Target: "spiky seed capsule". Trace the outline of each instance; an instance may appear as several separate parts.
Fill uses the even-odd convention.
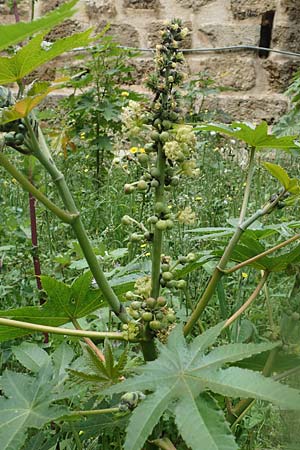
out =
[[[169,313],[166,315],[166,320],[167,318],[168,322],[173,323],[176,321],[176,317],[175,314],[171,313]]]
[[[158,220],[158,221],[155,225],[158,230],[163,231],[167,229],[167,221],[163,220]]]
[[[187,261],[190,262],[194,262],[197,258],[195,254],[193,253],[188,253],[187,257]]]
[[[142,240],[143,238],[143,236],[137,233],[132,233],[130,237],[130,240],[133,242],[138,242]]]
[[[147,189],[148,187],[148,185],[146,181],[144,180],[139,180],[137,184],[137,189],[143,191]]]
[[[142,316],[141,316],[144,321],[147,322],[153,321],[152,320],[153,318],[153,314],[150,312],[146,312],[142,313]]]
[[[178,280],[176,284],[176,287],[179,289],[184,289],[186,286],[186,281],[184,280]]]
[[[300,319],[300,314],[297,312],[293,312],[291,316],[292,320],[297,321]]]
[[[150,321],[149,326],[152,330],[160,330],[162,326],[160,321],[156,320],[152,320],[154,321]]]
[[[156,216],[150,216],[147,221],[148,223],[152,224],[156,224],[158,221],[158,217]]]
[[[136,320],[140,318],[140,314],[139,312],[135,310],[129,309],[129,313],[132,318]]]
[[[184,264],[186,264],[188,261],[186,256],[180,255],[178,258],[179,263]]]
[[[166,297],[160,296],[157,298],[157,302],[158,306],[162,307],[166,305],[167,304],[167,300],[164,298]]]
[[[155,317],[157,320],[161,320],[165,317],[164,316],[163,312],[159,311],[157,312],[156,312]]]
[[[171,281],[173,278],[173,274],[171,272],[167,271],[168,272],[163,272],[162,275],[163,280],[166,281]]]
[[[138,154],[138,157],[137,157],[140,164],[147,164],[149,160],[149,159],[148,155],[144,153],[142,153]]]
[[[121,223],[124,225],[129,225],[131,224],[131,220],[130,216],[126,215],[124,215],[121,220]]]
[[[155,188],[159,187],[159,181],[155,179],[154,178],[151,182],[151,187]]]
[[[167,219],[166,222],[167,228],[169,229],[173,228],[174,224],[172,220],[171,219]]]
[[[155,212],[159,214],[164,213],[168,211],[167,205],[165,203],[161,202],[156,202],[154,206]]]
[[[165,263],[164,262],[161,266],[162,273],[163,272],[168,272],[170,268],[170,265]]]
[[[153,178],[159,178],[160,176],[160,172],[158,168],[156,167],[151,167],[150,169],[150,173]]]
[[[132,194],[130,193],[134,192],[135,189],[133,185],[129,184],[125,184],[124,187],[124,193],[127,194]]]
[[[165,131],[160,134],[160,138],[161,142],[167,142],[169,140],[170,136],[168,132]]]
[[[133,300],[131,299],[135,298],[135,294],[131,291],[129,291],[125,293],[125,298],[128,300]]]
[[[141,307],[141,302],[139,301],[133,301],[130,306],[131,306],[131,308],[135,310],[139,310]]]
[[[155,298],[151,297],[150,297],[148,298],[147,298],[145,302],[148,308],[151,309],[155,308],[157,302]]]

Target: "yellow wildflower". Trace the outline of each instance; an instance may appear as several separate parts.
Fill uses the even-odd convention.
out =
[[[247,279],[248,278],[248,274],[244,272],[242,272],[242,278]]]
[[[138,153],[145,153],[145,149],[141,147],[131,147],[129,151],[131,151],[129,152],[133,154]]]
[[[129,96],[129,92],[125,91],[122,91],[121,94],[122,97],[128,97]]]

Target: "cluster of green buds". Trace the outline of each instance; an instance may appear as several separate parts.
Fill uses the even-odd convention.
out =
[[[128,298],[134,298],[127,310],[130,316],[136,321],[144,325],[149,326],[150,330],[155,331],[153,332],[163,329],[167,329],[170,325],[176,321],[176,317],[173,309],[168,306],[166,298],[164,296],[160,296],[156,299],[152,297],[148,297],[144,299],[136,300],[137,297],[134,293],[128,292],[126,296]]]
[[[146,398],[145,394],[139,391],[135,391],[137,392],[128,392],[123,395],[122,394],[121,400],[118,406],[120,412],[125,412],[132,411],[138,404],[138,403]]]

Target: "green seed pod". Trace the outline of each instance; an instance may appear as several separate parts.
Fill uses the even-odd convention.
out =
[[[172,281],[168,281],[166,284],[166,287],[171,288],[169,289],[176,288],[177,284],[177,281],[175,280],[170,280]]]
[[[188,261],[186,256],[180,255],[178,258],[179,263],[184,264],[186,264]]]
[[[293,312],[291,316],[291,319],[295,321],[298,321],[300,318],[300,314],[297,312]]]
[[[156,216],[150,216],[147,220],[148,223],[152,224],[156,224],[158,221],[158,217]]]
[[[137,189],[141,191],[147,190],[148,186],[147,182],[144,180],[139,180],[137,184]]]
[[[171,281],[173,279],[173,275],[172,272],[166,271],[168,272],[163,272],[162,275],[163,280],[166,281]]]
[[[170,137],[169,133],[167,131],[163,131],[160,135],[160,139],[162,143],[163,141],[163,143],[168,141]]]
[[[171,178],[171,180],[170,184],[173,186],[178,186],[180,182],[180,178],[177,176],[175,176]]]
[[[150,321],[149,326],[152,330],[160,330],[161,328],[161,322],[157,320],[152,320],[154,321]]]
[[[146,152],[149,153],[153,151],[153,143],[146,143],[144,147]]]
[[[167,321],[171,323],[174,323],[176,321],[176,317],[175,314],[171,313],[168,313],[166,316]]]
[[[167,300],[164,298],[166,297],[160,296],[157,299],[157,305],[161,307],[163,307],[167,304]]]
[[[132,233],[130,237],[130,241],[133,242],[138,242],[142,240],[143,239],[143,235],[136,233]]]
[[[10,145],[10,144],[14,144],[15,142],[15,137],[14,133],[7,133],[4,138],[5,144]]]
[[[183,289],[185,288],[187,284],[185,280],[178,280],[176,284],[176,287],[179,289]]]
[[[152,321],[153,317],[153,314],[150,312],[144,312],[141,317],[145,322],[149,322]]]
[[[163,272],[168,272],[170,268],[170,265],[165,263],[164,262],[161,266],[162,273]]]
[[[161,320],[165,317],[164,316],[163,312],[159,311],[155,313],[155,316],[156,320]]]
[[[157,180],[160,176],[160,172],[158,168],[156,167],[151,167],[150,169],[150,173],[153,178],[157,178]]]
[[[139,163],[143,165],[147,164],[149,160],[149,158],[147,154],[145,153],[142,153],[138,154],[137,158]]]
[[[143,236],[144,236],[144,239],[148,241],[151,241],[153,236],[153,234],[148,231],[146,231]]]
[[[128,311],[131,317],[136,320],[140,318],[140,313],[138,311],[134,310],[133,310],[129,308],[129,311]]]
[[[145,300],[146,306],[150,309],[154,309],[157,303],[156,299],[152,297],[150,297]]]
[[[155,226],[158,230],[163,231],[167,229],[167,221],[163,220],[158,220],[158,221],[155,225]]]
[[[19,145],[23,143],[25,138],[23,134],[21,133],[16,133],[15,136],[16,144],[17,142],[21,143],[17,145]]]
[[[131,291],[129,291],[125,293],[125,296],[126,300],[131,300],[135,298],[135,294]]]
[[[193,253],[188,253],[187,258],[187,262],[194,262],[197,258],[197,256]]]
[[[158,141],[160,138],[160,133],[157,131],[153,131],[150,136],[153,141]]]
[[[163,120],[162,124],[163,128],[167,130],[171,128],[172,128],[173,125],[172,122],[171,122],[168,120]]]
[[[129,225],[131,224],[131,220],[130,216],[126,215],[124,215],[121,220],[121,223],[124,225]]]
[[[132,194],[130,193],[134,192],[135,189],[133,185],[129,184],[125,184],[124,187],[124,193],[127,194]]]
[[[139,310],[141,307],[142,302],[138,301],[133,301],[130,306],[132,306],[130,307],[134,310]]]
[[[168,212],[168,209],[166,204],[162,202],[156,202],[154,206],[154,208],[155,212],[159,214]]]
[[[158,180],[154,179],[151,181],[151,186],[152,188],[156,188],[159,187],[159,183],[160,184]]]

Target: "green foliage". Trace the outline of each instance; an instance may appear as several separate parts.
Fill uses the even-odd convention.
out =
[[[135,389],[155,391],[135,409],[130,420],[124,450],[139,450],[151,432],[165,410],[170,406],[176,417],[176,423],[185,440],[195,450],[203,448],[212,449],[224,448],[222,443],[227,442],[226,448],[237,448],[224,423],[221,436],[216,440],[214,432],[216,421],[219,423],[221,411],[216,410],[216,404],[211,400],[207,400],[206,393],[203,401],[202,395],[208,390],[225,396],[263,399],[286,408],[299,409],[299,393],[291,388],[281,385],[254,372],[233,367],[223,368],[225,364],[241,360],[255,354],[274,348],[275,344],[270,343],[258,344],[232,344],[215,348],[209,354],[205,351],[215,342],[223,327],[222,323],[198,336],[190,345],[186,343],[179,325],[170,335],[166,346],[159,344],[159,357],[153,362],[148,363],[136,371],[141,374],[109,389],[106,393],[116,393]],[[208,414],[201,416],[207,410]]]
[[[231,126],[210,124],[206,125],[201,125],[196,128],[199,131],[212,131],[227,135],[236,139],[241,140],[250,146],[260,150],[267,148],[274,148],[288,151],[292,149],[299,149],[299,145],[296,141],[296,136],[277,137],[274,135],[268,133],[268,124],[263,121],[259,125],[255,126],[240,122],[233,122]]]
[[[22,78],[24,77],[40,66],[50,61],[61,54],[74,48],[80,46],[87,46],[91,41],[91,28],[81,33],[73,34],[73,35],[59,40],[53,43],[48,47],[43,48],[43,41],[44,35],[40,34],[34,37],[14,55],[10,57],[4,56],[0,57],[0,84],[6,84],[14,82],[21,82]]]
[[[1,383],[2,389],[6,397],[1,397],[0,402],[1,411],[0,412],[0,435],[2,448],[6,450],[17,450],[21,448],[25,441],[27,428],[41,428],[44,424],[61,416],[67,412],[66,407],[51,404],[56,401],[56,396],[54,393],[53,373],[51,365],[48,364],[42,367],[36,377],[9,371],[5,371],[1,379]]]
[[[12,24],[0,25],[0,50],[6,49],[10,46],[18,43],[31,36],[36,33],[38,33],[45,30],[49,30],[74,14],[74,7],[79,0],[72,0],[59,6],[58,8],[51,12],[47,14],[43,17],[28,23],[18,22],[20,23]]]
[[[72,375],[82,380],[100,384],[102,388],[118,382],[123,375],[128,355],[128,347],[123,351],[117,363],[115,363],[114,357],[111,345],[106,338],[104,345],[104,361],[100,360],[99,356],[88,346],[84,346],[84,367],[88,370],[84,371],[70,369],[69,371]]]

